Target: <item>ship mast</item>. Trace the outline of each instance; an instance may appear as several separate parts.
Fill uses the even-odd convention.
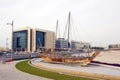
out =
[[[56,26],[56,32],[55,41],[57,39],[57,35],[58,25],[58,21],[57,19]]]
[[[55,48],[56,50],[56,45],[57,35],[58,25],[58,21],[57,19],[56,26],[56,30],[55,34],[56,32],[55,37]]]
[[[70,18],[71,16],[71,12],[69,12],[68,19],[68,40],[67,38],[68,45],[67,49],[69,53],[69,46],[70,38],[70,34],[71,22]]]

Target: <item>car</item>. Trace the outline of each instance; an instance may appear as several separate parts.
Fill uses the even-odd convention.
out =
[[[12,53],[8,51],[4,51],[6,52],[3,52],[3,54],[10,54]]]
[[[5,60],[5,62],[12,62],[12,60],[10,58],[9,60]]]

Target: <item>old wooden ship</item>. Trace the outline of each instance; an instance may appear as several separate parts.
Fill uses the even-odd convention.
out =
[[[93,55],[83,55],[85,56],[81,55],[81,52],[80,55],[74,56],[72,52],[70,51],[73,51],[68,48],[70,47],[68,47],[65,53],[64,53],[60,51],[56,51],[56,50],[44,52],[40,54],[40,57],[43,59],[45,59],[43,60],[51,63],[77,63],[81,65],[86,65],[90,63],[100,52],[101,51],[95,51],[91,54]],[[68,37],[67,41],[69,42],[70,32],[70,26],[71,28],[70,21],[70,13],[69,11],[68,22]],[[57,24],[56,29],[58,25],[58,20],[57,22]],[[86,54],[85,52],[84,54]],[[56,31],[57,33],[57,30]]]

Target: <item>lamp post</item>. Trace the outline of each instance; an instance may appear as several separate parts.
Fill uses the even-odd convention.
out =
[[[12,29],[11,34],[11,61],[12,59],[13,46],[13,33],[14,21],[12,19],[12,23],[7,23],[7,25],[11,25]]]
[[[8,39],[10,38],[6,38],[6,50],[7,52],[9,48],[8,47]]]

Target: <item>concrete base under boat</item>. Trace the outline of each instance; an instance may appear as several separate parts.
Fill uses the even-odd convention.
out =
[[[97,64],[93,64],[93,63],[90,64],[85,67],[83,67],[78,64],[65,64],[51,63],[44,62],[43,59],[39,58],[35,59],[32,59],[31,62],[32,65],[46,70],[58,72],[61,74],[68,74],[80,76],[85,76],[90,77],[103,79],[116,80],[120,80],[120,69],[118,68],[111,67],[113,68],[109,67],[111,66],[106,66]]]

